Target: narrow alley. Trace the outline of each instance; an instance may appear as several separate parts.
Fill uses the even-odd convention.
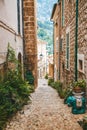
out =
[[[73,115],[71,112],[71,108],[70,108],[63,104],[63,99],[60,99],[57,92],[52,88],[47,85],[47,80],[43,79],[39,79],[39,82],[38,87],[35,91],[31,96],[31,103],[30,103],[24,107],[22,111],[18,112],[14,118],[8,123],[6,130],[83,130],[77,122],[79,120],[84,116],[82,115]]]

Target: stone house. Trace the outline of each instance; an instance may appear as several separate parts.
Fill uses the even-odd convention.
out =
[[[53,58],[53,54],[49,54],[51,55],[48,55],[48,74],[49,78],[52,78],[53,80],[54,76],[54,71]]]
[[[40,39],[38,39],[37,42],[37,46],[38,60],[38,78],[44,78],[47,72],[47,55],[46,44],[48,43]]]
[[[4,63],[6,59],[7,51],[8,42],[9,42],[11,46],[15,51],[17,59],[22,63],[24,72],[24,77],[27,70],[31,71],[35,79],[34,82],[35,86],[37,86],[37,43],[36,30],[37,26],[36,21],[36,1],[34,0],[0,0],[0,72],[3,73],[3,63]]]
[[[72,81],[80,79],[85,79],[87,83],[87,1],[85,0],[64,0],[59,0],[55,5],[54,3],[53,12],[52,10],[51,20],[53,21],[54,31],[54,76],[55,80],[61,80],[64,84],[64,85],[69,83]]]

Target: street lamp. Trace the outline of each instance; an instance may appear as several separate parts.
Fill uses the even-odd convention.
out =
[[[44,58],[43,57],[43,54],[42,53],[39,55],[40,59]]]

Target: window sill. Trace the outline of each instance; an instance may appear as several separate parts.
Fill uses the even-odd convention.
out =
[[[78,71],[83,74],[84,74],[84,71],[79,69]]]
[[[69,72],[70,72],[70,67],[68,70],[66,67],[66,71]]]

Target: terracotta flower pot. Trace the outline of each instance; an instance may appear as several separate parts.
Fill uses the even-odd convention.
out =
[[[77,86],[75,87],[74,87],[73,91],[77,93],[83,92],[82,91],[81,87]]]

